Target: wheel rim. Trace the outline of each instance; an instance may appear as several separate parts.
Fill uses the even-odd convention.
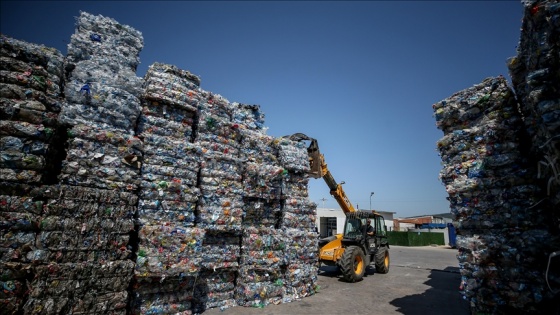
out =
[[[359,274],[363,268],[364,262],[362,258],[358,254],[355,258],[354,265],[354,270],[356,274]]]
[[[390,262],[389,259],[389,255],[386,253],[385,252],[384,264],[387,268],[388,267]]]

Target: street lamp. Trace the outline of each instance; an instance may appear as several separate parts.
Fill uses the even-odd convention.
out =
[[[371,199],[374,194],[374,192],[371,192],[370,195],[370,210],[373,210],[371,204]]]

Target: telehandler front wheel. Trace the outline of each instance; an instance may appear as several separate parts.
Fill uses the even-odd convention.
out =
[[[375,264],[376,272],[383,274],[385,274],[389,272],[390,262],[389,249],[385,246],[381,246],[375,255]]]
[[[362,280],[365,273],[366,265],[365,256],[361,248],[354,246],[348,246],[345,250],[341,258],[339,266],[340,270],[345,281],[352,282],[356,282]]]

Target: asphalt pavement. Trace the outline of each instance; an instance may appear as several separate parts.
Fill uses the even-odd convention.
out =
[[[339,315],[358,314],[389,315],[393,314],[422,315],[470,315],[469,303],[463,299],[459,292],[460,278],[458,263],[456,256],[457,250],[444,246],[431,246],[413,247],[391,246],[390,253],[391,262],[389,274],[377,274],[374,267],[370,266],[362,282],[350,283],[342,281],[335,268],[326,266],[321,267],[318,278],[319,292],[315,294],[290,303],[284,303],[277,305],[269,305],[263,308],[255,308],[239,306],[226,309],[222,311],[218,309],[205,310],[204,315],[236,315],[247,314],[252,315],[319,314],[335,314]]]

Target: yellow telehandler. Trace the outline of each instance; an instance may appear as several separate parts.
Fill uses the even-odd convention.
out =
[[[309,176],[315,178],[323,178],[330,190],[331,194],[339,204],[346,217],[343,233],[325,238],[319,240],[319,263],[331,266],[337,266],[341,273],[344,280],[350,282],[356,282],[362,280],[368,265],[373,262],[377,273],[388,273],[390,264],[389,247],[385,222],[383,216],[374,211],[367,211],[355,210],[345,193],[341,184],[337,183],[328,169],[323,156],[320,152],[317,140],[301,133],[297,133],[286,137],[294,141],[310,141],[307,151],[309,156],[310,168]],[[369,219],[374,230],[374,236],[368,236],[366,232],[366,223]]]

